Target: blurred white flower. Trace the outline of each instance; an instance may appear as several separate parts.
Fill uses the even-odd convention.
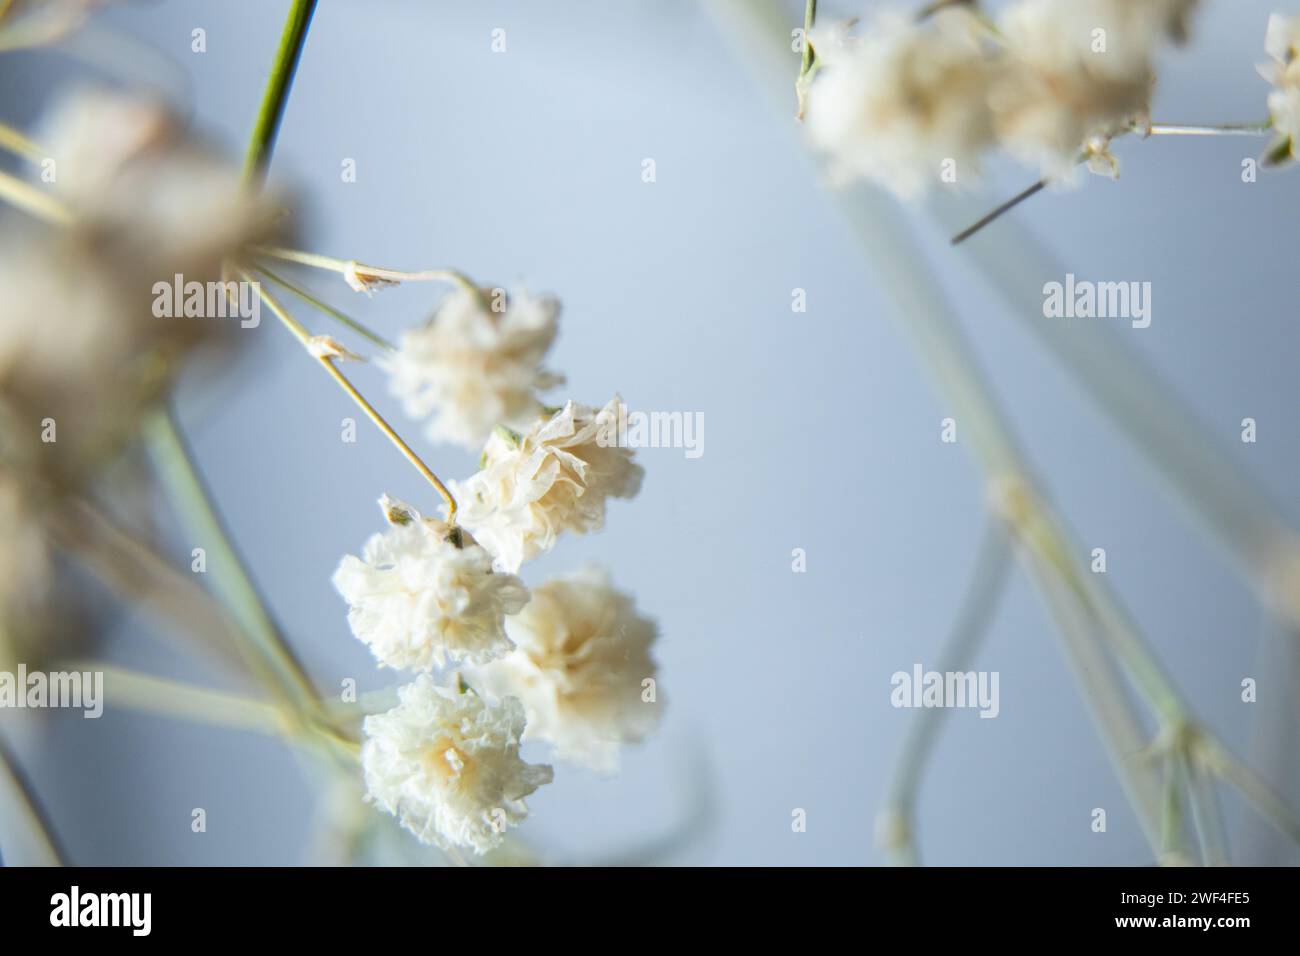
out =
[[[497,425],[523,427],[537,416],[541,407],[535,392],[561,383],[563,378],[543,369],[541,365],[557,334],[559,306],[555,299],[519,293],[501,301],[502,311],[495,311],[487,297],[492,293],[459,288],[447,295],[427,324],[403,333],[396,352],[379,360],[390,376],[390,391],[402,400],[406,413],[420,420],[431,415],[426,431],[431,440],[453,442],[477,449]]]
[[[992,70],[983,48],[981,24],[966,10],[948,9],[919,24],[908,14],[892,11],[878,14],[863,28],[861,37],[851,38],[835,28],[815,29],[810,38],[821,67],[808,95],[806,118],[811,142],[831,156],[832,168],[838,176],[855,175],[879,182],[903,196],[912,196],[940,178],[947,160],[955,161],[957,175],[963,179],[977,172],[980,153],[993,142],[993,127],[987,99]]]
[[[113,93],[85,92],[66,97],[54,110],[38,138],[50,155],[40,166],[41,184],[69,208],[70,225],[46,225],[22,218],[8,219],[0,236],[0,289],[4,289],[4,314],[0,324],[0,438],[9,466],[62,487],[75,485],[130,437],[136,416],[168,387],[181,363],[197,345],[219,339],[230,326],[205,318],[156,316],[154,285],[180,275],[203,283],[220,275],[222,261],[248,244],[271,238],[279,208],[273,200],[253,199],[240,185],[238,168],[209,155],[162,106]],[[57,441],[42,441],[40,425],[47,419],[57,423]]]
[[[121,258],[167,261],[176,270],[201,281],[216,275],[221,259],[253,241],[264,241],[282,210],[274,192],[255,194],[243,186],[241,169],[189,133],[178,117],[159,102],[90,87],[65,96],[35,134],[47,154],[54,194],[69,206],[81,228],[102,236],[111,234]],[[156,277],[170,281],[171,274]]]
[[[361,761],[369,797],[423,842],[444,848],[467,847],[481,854],[500,844],[508,827],[520,824],[529,812],[523,798],[553,779],[551,766],[526,764],[519,756],[519,741],[526,722],[520,702],[510,698],[493,705],[472,693],[457,693],[436,685],[428,675],[420,675],[414,682],[399,688],[399,705],[387,712],[365,718]]]
[[[656,692],[642,683],[655,678],[657,667],[648,650],[658,634],[654,621],[637,613],[632,598],[612,587],[605,572],[594,568],[548,581],[535,589],[529,605],[518,615],[507,619],[507,629],[517,649],[477,672],[476,679],[487,692],[497,696],[516,695],[523,703],[528,720],[524,740],[541,739],[554,745],[556,758],[606,771],[617,769],[620,745],[641,740],[657,726],[663,705]]]
[[[1168,25],[1166,5],[1144,0],[1021,0],[1004,10],[998,24],[1003,44],[1002,62],[990,95],[999,142],[1019,159],[1038,166],[1045,175],[1068,180],[1090,141],[1110,137],[1146,115],[1154,78],[1151,53]],[[1088,165],[1096,172],[1114,176],[1118,167],[1111,162]]]
[[[382,666],[423,670],[453,662],[481,665],[510,651],[513,647],[503,628],[504,615],[516,613],[529,601],[528,591],[516,575],[492,571],[492,557],[463,530],[419,515],[415,510],[385,497],[380,502],[393,527],[368,539],[361,558],[345,555],[333,577],[333,584],[350,606],[348,617],[353,634],[369,647]]]
[[[1275,164],[1295,159],[1297,138],[1300,134],[1300,18],[1273,14],[1269,19],[1266,31],[1265,50],[1273,62],[1259,67],[1260,74],[1276,87],[1268,96],[1268,109],[1276,137],[1266,152],[1266,160]]]
[[[632,460],[632,451],[597,439],[615,432],[620,400],[617,395],[601,410],[571,402],[520,436],[495,432],[485,448],[481,470],[463,483],[452,485],[460,506],[459,520],[495,558],[497,567],[513,573],[526,560],[552,548],[560,532],[586,533],[603,527],[607,498],[631,498],[638,492],[645,471]]]

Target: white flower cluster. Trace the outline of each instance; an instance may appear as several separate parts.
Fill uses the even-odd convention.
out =
[[[966,6],[946,8],[918,23],[912,15],[885,11],[868,20],[856,38],[837,28],[816,28],[810,37],[820,70],[807,98],[807,129],[814,144],[831,155],[837,174],[874,179],[906,197],[950,173],[958,182],[976,175],[982,154],[999,147],[1053,177],[1065,177],[1083,159],[1094,173],[1117,176],[1117,166],[1107,147],[1112,136],[1145,123],[1155,75],[1152,58],[1163,41],[1184,39],[1195,0],[1018,0],[1002,9],[996,23]]]
[[[444,301],[429,324],[403,337],[400,351],[386,362],[393,388],[415,414],[434,414],[429,435],[463,441],[488,433],[479,471],[463,482],[448,483],[460,507],[441,522],[385,497],[380,503],[391,527],[367,541],[361,557],[345,556],[332,580],[349,605],[350,628],[384,666],[419,671],[418,679],[402,688],[397,708],[366,719],[361,756],[369,797],[424,842],[487,852],[528,814],[523,798],[552,779],[552,768],[520,760],[520,740],[549,742],[557,758],[608,772],[617,767],[620,746],[643,739],[659,720],[655,664],[649,652],[658,630],[603,573],[594,569],[544,583],[530,593],[516,574],[527,560],[551,549],[563,532],[585,534],[603,527],[608,499],[634,497],[644,476],[629,450],[601,440],[618,414],[619,397],[598,409],[570,401],[558,409],[542,409],[534,390],[560,380],[540,367],[556,332],[556,303],[519,296],[498,313],[483,295],[465,287]],[[439,686],[430,671],[457,666],[454,687]]]
[[[600,410],[571,401],[521,435],[499,429],[485,447],[481,470],[465,482],[453,485],[464,510],[461,520],[496,557],[499,568],[516,572],[523,562],[551,549],[562,531],[583,534],[603,528],[607,499],[633,497],[639,490],[644,473],[629,450],[597,440],[617,419],[621,398],[617,395]]]
[[[559,305],[554,299],[520,293],[507,298],[501,292],[456,288],[441,303],[428,323],[403,334],[396,352],[380,361],[389,373],[391,392],[402,400],[407,415],[429,419],[427,434],[432,441],[446,441],[473,447],[479,447],[496,426],[525,427],[542,408],[535,393],[562,383],[563,378],[542,368],[542,362],[557,334]]]
[[[527,764],[518,755],[525,714],[518,701],[509,697],[494,707],[472,693],[459,693],[440,687],[427,674],[399,689],[399,704],[390,711],[365,718],[365,740],[361,755],[367,789],[374,801],[423,842],[444,847],[468,847],[482,854],[499,844],[506,827],[519,824],[528,816],[524,798],[553,779],[551,767]]]

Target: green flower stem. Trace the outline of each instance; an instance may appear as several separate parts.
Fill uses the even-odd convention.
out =
[[[226,606],[230,608],[240,626],[235,632],[246,662],[267,686],[276,690],[291,710],[304,718],[315,709],[316,692],[304,668],[279,631],[234,547],[187,447],[170,413],[159,411],[146,424],[146,436],[158,471],[191,534],[212,553],[215,584]]]
[[[245,181],[254,187],[259,186],[269,165],[292,83],[299,62],[317,0],[293,0],[265,89],[263,98],[246,154],[244,173]]]
[[[990,518],[983,534],[972,572],[951,631],[940,653],[934,669],[940,672],[964,671],[984,637],[1005,589],[1011,557],[1007,531],[1000,521]],[[914,829],[915,806],[924,771],[937,741],[946,713],[944,709],[923,709],[910,717],[909,728],[888,788],[886,807],[880,818],[879,830],[887,851],[891,852],[895,864],[917,865],[919,858]]]

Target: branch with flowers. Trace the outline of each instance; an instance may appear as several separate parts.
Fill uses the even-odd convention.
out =
[[[644,471],[617,439],[618,395],[603,406],[544,404],[540,395],[565,381],[542,364],[558,333],[559,305],[553,298],[480,285],[454,269],[402,271],[295,249],[293,202],[264,183],[314,10],[314,0],[293,0],[241,172],[222,161],[158,104],[117,93],[87,92],[69,100],[33,135],[0,125],[0,145],[33,164],[56,163],[56,177],[0,175],[0,196],[30,218],[5,235],[0,272],[18,303],[0,341],[0,422],[6,440],[0,466],[0,514],[13,539],[30,545],[22,574],[5,575],[0,602],[5,662],[45,655],[54,558],[76,560],[122,597],[191,632],[199,647],[256,690],[252,696],[196,687],[91,661],[77,666],[105,672],[110,703],[282,736],[317,756],[328,788],[356,791],[450,861],[523,857],[506,836],[528,816],[527,797],[554,778],[551,766],[524,762],[520,745],[533,739],[549,746],[556,760],[613,773],[623,748],[653,733],[664,707],[652,651],[658,626],[597,567],[527,586],[518,572],[565,537],[601,530],[609,500],[635,497]],[[210,324],[150,321],[149,289],[175,276],[219,282],[232,304],[243,281],[317,364],[432,487],[440,515],[381,494],[382,529],[339,564],[332,583],[347,604],[350,629],[383,668],[410,674],[387,711],[324,699],[239,555],[167,400],[180,371],[220,343]],[[193,538],[212,552],[215,596],[195,587],[111,501],[106,475],[141,445],[151,453],[153,473]],[[445,481],[365,396],[345,366],[370,361],[332,335],[315,332],[284,303],[281,292],[378,350],[372,361],[430,441],[482,449],[479,471],[464,481]],[[321,293],[280,273],[286,266],[341,277],[355,293],[369,295],[402,282],[429,282],[445,287],[430,319],[392,342],[324,301]],[[35,792],[8,747],[0,755],[54,862],[64,860]],[[43,42],[53,34],[0,14],[3,43]],[[355,849],[368,820],[348,809],[338,843]],[[46,420],[58,430],[55,440],[30,439]],[[196,235],[184,222],[220,223]]]

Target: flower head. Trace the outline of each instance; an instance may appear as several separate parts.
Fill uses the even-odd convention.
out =
[[[524,293],[492,300],[477,290],[458,288],[444,299],[428,323],[403,334],[396,352],[381,361],[390,375],[390,390],[402,400],[406,413],[417,418],[431,417],[426,431],[430,439],[479,447],[497,425],[522,426],[537,416],[541,407],[535,393],[564,381],[541,365],[557,334],[559,306],[555,299],[534,297]]]
[[[503,627],[504,616],[518,612],[528,601],[528,591],[516,575],[493,572],[491,556],[461,529],[421,516],[414,509],[385,497],[380,504],[393,526],[366,541],[362,557],[344,556],[332,580],[349,605],[349,623],[355,636],[369,647],[382,666],[426,670],[452,661],[480,665],[513,649]]]
[[[1147,113],[1153,81],[1152,52],[1166,26],[1165,7],[1147,0],[1021,0],[1005,10],[998,24],[1004,45],[997,81],[993,82],[990,100],[1000,143],[1020,159],[1039,166],[1047,176],[1067,178],[1091,141],[1110,137]],[[1093,171],[1113,176],[1117,170],[1113,163],[1089,164]]]
[[[1290,17],[1274,14],[1269,19],[1266,32],[1265,49],[1273,62],[1259,67],[1260,74],[1275,86],[1268,96],[1268,109],[1276,137],[1266,152],[1266,161],[1273,163],[1287,162],[1295,158],[1297,138],[1300,134],[1300,17]]]
[[[361,762],[370,799],[396,819],[422,842],[443,847],[468,847],[481,854],[500,844],[508,827],[520,824],[529,813],[524,798],[553,779],[550,766],[526,764],[519,756],[519,741],[525,725],[523,709],[518,700],[506,699],[491,705],[473,693],[457,693],[436,685],[428,675],[423,675],[399,689],[399,704],[390,711],[365,718]]]
[[[521,436],[495,432],[486,447],[480,472],[453,488],[461,507],[460,520],[495,558],[498,567],[513,573],[526,560],[552,548],[560,532],[585,533],[603,528],[607,498],[632,498],[639,490],[644,472],[632,459],[632,452],[613,441],[621,399],[617,395],[600,411],[571,401]]]
[[[904,196],[913,195],[940,177],[946,161],[954,161],[961,175],[976,170],[980,153],[992,144],[993,124],[986,97],[993,74],[984,52],[977,21],[966,10],[943,10],[919,25],[910,16],[890,11],[875,17],[858,39],[850,39],[835,29],[815,30],[810,38],[822,68],[808,95],[807,130],[814,144],[831,155],[835,172],[876,180]]]
[[[653,681],[658,669],[648,650],[658,634],[654,621],[637,613],[631,597],[613,588],[606,573],[594,568],[548,581],[534,590],[531,604],[506,624],[517,649],[478,672],[478,679],[490,694],[518,696],[527,713],[526,739],[542,739],[554,745],[557,758],[607,771],[617,767],[620,744],[642,740],[657,724],[663,705],[652,695],[646,700],[647,680]]]

